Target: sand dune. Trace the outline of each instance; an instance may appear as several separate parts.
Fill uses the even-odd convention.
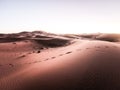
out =
[[[120,53],[119,34],[104,34],[98,33],[100,34],[72,35],[60,35],[52,34],[40,31],[37,31],[33,32],[24,32],[13,34],[0,34],[0,90],[119,90],[120,88]]]

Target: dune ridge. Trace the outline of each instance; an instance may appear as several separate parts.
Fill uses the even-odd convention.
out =
[[[120,69],[119,71],[120,65],[120,34],[106,34],[102,33],[88,34],[54,34],[41,31],[36,31],[32,32],[24,32],[9,34],[0,34],[0,90],[119,90],[120,88]]]

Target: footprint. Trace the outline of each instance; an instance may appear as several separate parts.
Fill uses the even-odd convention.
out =
[[[89,49],[91,48],[87,48],[85,49]]]
[[[43,61],[45,61],[50,60],[48,58]]]
[[[37,61],[40,62],[42,61]]]
[[[21,58],[26,56],[27,55],[23,55],[21,56],[19,57]]]
[[[109,46],[105,46],[105,48],[109,48]]]
[[[41,48],[41,50],[45,48],[41,47],[40,50]]]
[[[24,41],[26,43],[29,41],[26,41],[28,40]]]
[[[33,63],[38,63],[38,61],[34,61]]]
[[[39,47],[33,47],[33,49],[39,49]]]
[[[28,64],[32,64],[30,61]]]
[[[61,56],[63,56],[63,54],[58,55]]]
[[[49,49],[47,46],[46,49]]]
[[[28,54],[32,54],[30,51]]]
[[[42,52],[40,51],[40,50],[36,52],[38,53]]]
[[[12,67],[14,67],[14,65],[12,64],[8,64]]]
[[[2,66],[1,64],[0,67]]]
[[[100,46],[95,46],[95,48],[100,48]]]
[[[113,46],[115,48],[119,48],[117,46]]]
[[[105,53],[105,51],[99,50],[95,50],[102,53]]]
[[[13,44],[16,44],[14,41]]]
[[[55,57],[51,57],[51,59],[57,58]]]
[[[71,51],[64,54],[68,54],[73,53]]]

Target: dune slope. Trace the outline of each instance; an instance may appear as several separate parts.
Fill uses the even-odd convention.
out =
[[[119,90],[120,88],[120,49],[119,38],[118,36],[114,37],[109,35],[98,34],[88,35],[59,35],[42,32],[34,31],[36,32],[25,32],[14,34],[0,34],[0,90]],[[110,38],[114,38],[114,40],[112,39]],[[111,39],[106,39],[109,38]]]

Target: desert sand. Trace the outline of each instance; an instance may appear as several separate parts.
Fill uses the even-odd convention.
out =
[[[120,38],[120,34],[105,34],[101,33],[93,34],[76,34],[78,35],[73,34],[69,34],[61,35],[48,33],[40,31],[36,31],[32,32],[25,32],[9,34],[0,34],[0,90],[120,90]]]

